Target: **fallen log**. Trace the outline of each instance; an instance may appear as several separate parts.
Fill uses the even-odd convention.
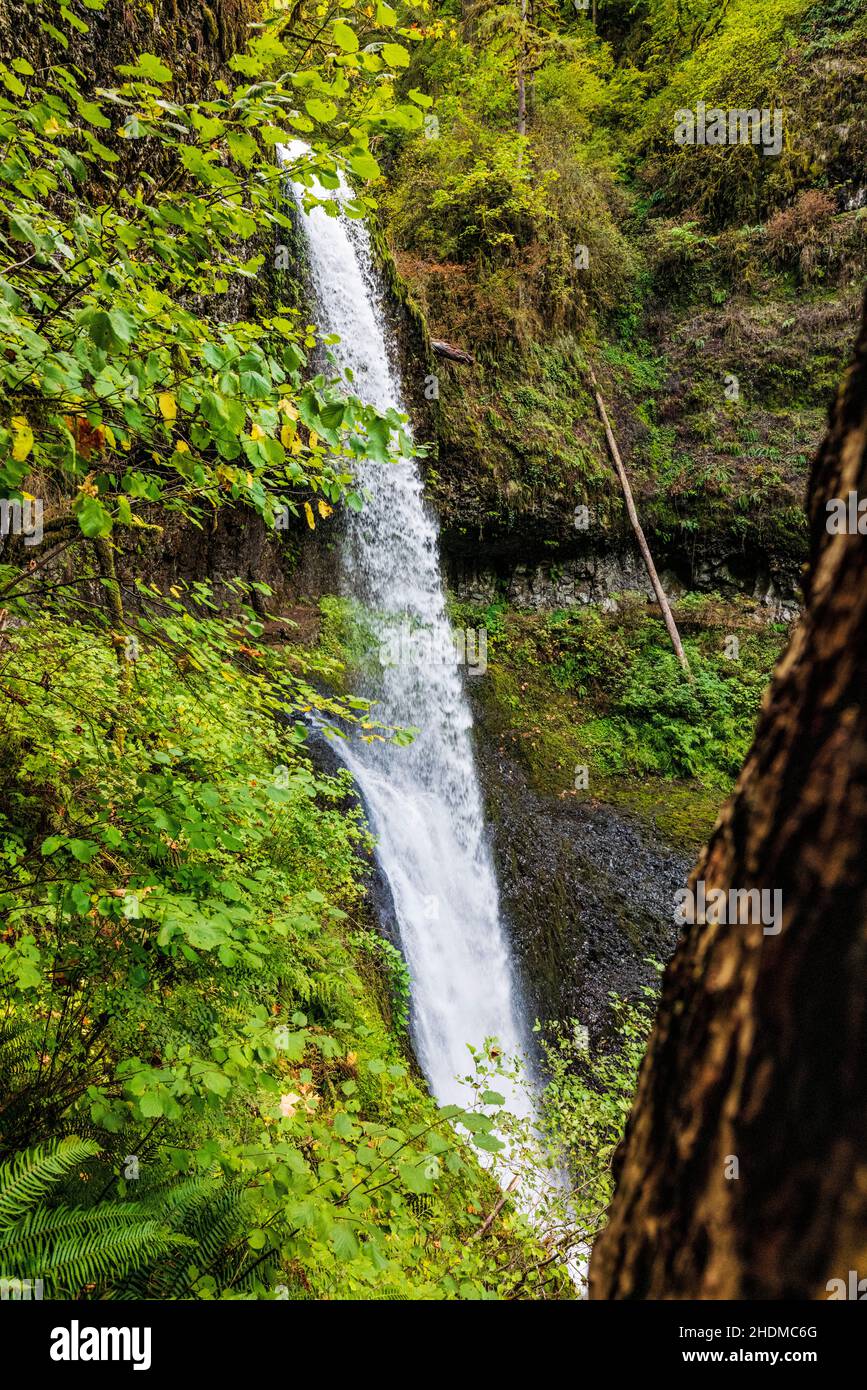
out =
[[[431,339],[431,347],[437,355],[465,364],[475,364],[475,357],[463,349],[454,346],[442,340],[435,340]]]

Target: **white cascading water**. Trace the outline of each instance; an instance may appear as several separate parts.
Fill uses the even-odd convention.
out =
[[[473,1069],[467,1045],[478,1047],[494,1036],[507,1057],[529,1054],[504,926],[500,918],[496,877],[484,829],[482,804],[471,741],[471,717],[458,666],[439,573],[437,525],[424,503],[422,482],[415,461],[403,459],[397,464],[362,464],[358,481],[368,497],[362,512],[352,518],[344,545],[343,566],[347,591],[373,611],[387,658],[377,690],[375,714],[383,723],[421,729],[410,746],[346,741],[339,750],[360,788],[377,841],[379,862],[392,891],[402,947],[412,981],[412,1024],[416,1052],[433,1091],[442,1104],[468,1101],[458,1078]],[[340,337],[334,351],[339,367],[352,369],[354,392],[381,411],[393,408],[405,414],[399,377],[381,308],[368,235],[363,223],[316,208],[304,213],[300,186],[293,187],[307,241],[320,330]],[[527,1113],[531,1105],[522,1087],[507,1097],[512,1112]],[[284,164],[296,160],[306,148],[290,146],[281,151]],[[316,189],[317,196],[351,197],[344,184],[333,196]]]

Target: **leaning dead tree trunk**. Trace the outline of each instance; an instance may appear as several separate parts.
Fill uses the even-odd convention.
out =
[[[852,1271],[867,1277],[867,534],[828,531],[830,499],[867,496],[867,302],[855,359],[831,414],[828,431],[813,465],[809,497],[811,537],[804,614],[777,668],[745,767],[689,882],[697,897],[722,888],[727,898],[686,928],[664,979],[661,1005],[617,1168],[609,1225],[596,1244],[589,1273],[593,1298],[825,1298],[844,1289]],[[767,910],[745,910],[736,890],[765,889]]]
[[[593,371],[589,369],[589,376],[599,414],[604,428],[609,449],[624,496],[627,511],[642,557],[663,616],[668,633],[678,660],[684,671],[689,674],[689,666],[668,600],[661,585],[649,547],[639,520],[628,478]]]

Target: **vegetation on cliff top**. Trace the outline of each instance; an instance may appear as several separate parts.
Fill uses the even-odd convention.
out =
[[[823,5],[784,0],[757,9],[748,0],[682,5],[669,0],[599,4],[594,25],[588,8],[529,6],[523,22],[515,6],[445,3],[435,7],[448,32],[416,47],[404,83],[424,86],[435,98],[436,128],[393,141],[382,211],[398,266],[435,335],[473,350],[477,366],[438,365],[439,397],[432,410],[440,448],[432,488],[451,540],[517,537],[537,552],[554,540],[564,553],[617,536],[622,518],[585,376],[592,363],[616,423],[649,529],[674,551],[689,552],[696,529],[710,530],[730,553],[756,548],[799,561],[806,545],[800,497],[856,313],[857,286],[867,264],[863,174],[867,137],[861,102],[867,59],[864,10],[855,0]],[[709,107],[779,110],[783,121],[779,155],[765,156],[751,145],[676,145],[675,111]],[[577,502],[590,502],[595,530],[576,540],[570,518]],[[527,97],[526,133],[519,132],[517,84],[523,70]]]

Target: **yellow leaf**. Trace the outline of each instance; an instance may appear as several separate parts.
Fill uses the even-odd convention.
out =
[[[13,439],[13,459],[18,462],[24,461],[28,457],[33,445],[34,437],[25,416],[12,417]]]
[[[332,512],[332,508],[323,500],[319,498],[317,505],[319,513],[322,518],[327,518]]]
[[[103,429],[105,438],[112,448],[116,448],[116,437],[110,426],[104,424]]]
[[[170,392],[164,392],[159,394],[158,399],[158,403],[160,411],[164,419],[168,421],[172,421],[176,419],[177,413],[177,407],[175,398]]]
[[[309,447],[311,450],[315,450],[317,446],[319,437],[317,433],[311,430],[309,436]]]
[[[292,419],[298,419],[298,411],[292,402],[287,398],[281,398],[278,404],[278,408]]]
[[[308,525],[311,529],[315,529],[315,521],[312,508],[309,502],[304,502],[304,510]]]
[[[251,426],[250,437],[254,440],[258,440],[265,437],[265,432],[255,421]]]
[[[295,427],[293,423],[285,423],[281,426],[280,437],[282,443],[286,448],[291,447],[295,433]]]
[[[176,452],[183,453],[189,452],[189,445],[182,439],[177,441],[175,448]]]

